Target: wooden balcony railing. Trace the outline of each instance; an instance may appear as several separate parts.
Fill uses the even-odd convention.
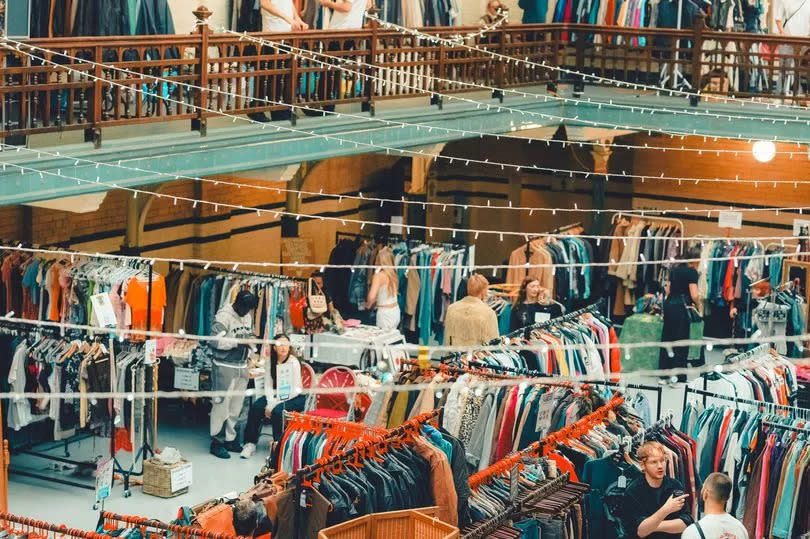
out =
[[[357,102],[372,113],[377,100],[456,93],[474,90],[468,83],[507,88],[578,80],[577,76],[519,62],[500,62],[462,46],[444,44],[376,27],[355,31],[315,31],[293,34],[251,34],[299,49],[350,59],[359,64],[345,65],[351,72],[330,68],[338,61],[318,56],[319,61],[258,45],[233,34],[212,33],[207,25],[202,25],[191,35],[40,39],[25,42],[53,52],[3,49],[0,82],[1,138],[84,128],[86,138],[99,144],[104,127],[174,120],[191,120],[192,127],[205,133],[206,120],[222,112],[234,115],[267,112],[283,117],[288,107],[263,101],[268,100],[317,108]],[[804,104],[810,90],[809,39],[767,35],[707,31],[700,18],[694,28],[685,30],[621,28],[571,24],[533,25],[508,25],[464,43],[514,57],[627,82],[672,87],[686,83],[692,88],[711,89],[714,93]],[[475,29],[429,28],[425,32],[447,37]],[[126,74],[106,66],[130,70]],[[68,66],[72,72],[51,64]],[[359,72],[379,78],[358,76]],[[173,82],[156,81],[156,76]]]

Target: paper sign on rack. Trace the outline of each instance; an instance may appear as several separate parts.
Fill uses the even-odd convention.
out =
[[[147,365],[154,365],[157,361],[157,340],[151,339],[144,342],[144,363]]]
[[[742,229],[742,219],[743,215],[742,212],[734,211],[719,211],[718,224],[720,228]]]
[[[194,391],[199,391],[199,373],[193,369],[180,367],[175,367],[174,374],[174,385],[175,389]]]
[[[109,458],[98,461],[96,469],[96,501],[99,502],[109,497],[111,491],[114,467],[114,462],[112,458]]]
[[[101,293],[90,296],[90,298],[93,311],[93,316],[97,323],[98,327],[117,327],[118,324],[112,304],[108,293]]]
[[[187,462],[172,469],[170,477],[171,487],[172,494],[173,493],[192,485],[192,463]]]

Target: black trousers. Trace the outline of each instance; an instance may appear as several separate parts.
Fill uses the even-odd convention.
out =
[[[276,404],[272,410],[270,420],[272,431],[274,441],[279,441],[283,433],[283,411],[295,411],[300,412],[304,411],[306,400],[306,395],[299,395],[291,399]],[[266,397],[262,397],[255,400],[251,406],[244,432],[244,442],[257,444],[265,418],[265,409],[267,405],[267,401]]]

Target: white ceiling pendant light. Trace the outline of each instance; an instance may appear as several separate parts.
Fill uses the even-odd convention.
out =
[[[765,163],[772,161],[776,153],[776,147],[774,143],[770,141],[760,140],[754,143],[752,149],[752,153],[755,159],[760,162]]]

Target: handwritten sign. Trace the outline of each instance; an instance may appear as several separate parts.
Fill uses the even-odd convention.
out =
[[[284,275],[300,277],[307,277],[312,273],[312,268],[305,265],[315,263],[314,248],[314,243],[312,238],[282,238],[281,243],[281,261],[286,264],[297,262],[305,267],[295,267],[285,266],[282,270]]]
[[[720,228],[727,228],[738,229],[742,228],[742,212],[734,211],[719,211],[718,223]]]
[[[192,463],[188,462],[172,469],[170,475],[171,489],[172,493],[176,492],[184,488],[191,486],[192,482]]]
[[[193,391],[199,391],[199,372],[189,368],[175,367],[174,376],[174,388],[179,389]]]
[[[111,491],[114,467],[114,461],[110,457],[99,461],[97,464],[96,477],[96,501],[99,502],[109,497]]]

